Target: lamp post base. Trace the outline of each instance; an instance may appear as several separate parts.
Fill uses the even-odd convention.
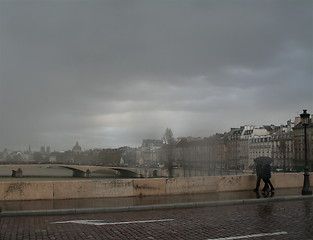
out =
[[[309,172],[307,168],[305,169],[304,170],[304,182],[302,191],[302,195],[312,195],[312,190],[310,184]]]

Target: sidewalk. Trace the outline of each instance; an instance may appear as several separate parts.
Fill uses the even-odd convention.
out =
[[[82,213],[112,212],[127,211],[153,210],[160,209],[185,208],[222,205],[239,204],[244,204],[256,202],[277,201],[282,201],[302,199],[313,199],[313,196],[301,196],[301,189],[297,188],[297,189],[292,188],[290,189],[278,189],[274,192],[267,195],[260,191],[257,193],[250,191],[223,192],[215,193],[188,195],[162,196],[133,197],[115,198],[80,199],[56,200],[17,201],[0,201],[0,206],[2,210],[1,216],[45,215],[73,214]]]

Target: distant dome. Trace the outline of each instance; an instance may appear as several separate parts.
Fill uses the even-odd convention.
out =
[[[78,143],[77,141],[76,143],[72,150],[73,153],[78,154],[82,152],[82,148],[81,147]]]

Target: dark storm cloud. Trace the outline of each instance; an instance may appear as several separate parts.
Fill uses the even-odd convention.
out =
[[[295,116],[305,108],[312,112],[312,41],[312,0],[250,1],[245,0],[177,1],[66,1],[52,0],[48,1],[0,1],[0,63],[1,68],[0,97],[0,128],[1,132],[0,147],[48,144],[57,148],[66,148],[77,140],[87,147],[134,145],[139,144],[142,138],[160,138],[166,127],[171,127],[176,136],[197,135],[205,136],[245,124],[280,124]]]

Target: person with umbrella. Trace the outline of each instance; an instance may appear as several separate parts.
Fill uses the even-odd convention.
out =
[[[252,191],[257,192],[258,192],[260,185],[262,177],[262,173],[263,165],[258,163],[257,162],[256,169],[256,173],[257,177],[256,188]]]
[[[270,180],[271,176],[271,169],[270,165],[273,161],[272,158],[265,156],[261,156],[263,157],[258,157],[254,159],[254,161],[256,164],[256,171],[257,177],[256,188],[253,190],[256,192],[259,190],[261,179],[263,180],[265,184],[263,190],[264,191],[268,189],[269,189],[269,185],[271,187],[271,191],[275,190]]]
[[[262,191],[264,191],[265,193],[265,191],[269,192],[269,188],[271,192],[275,190],[270,180],[271,176],[271,168],[270,164],[265,164],[262,169],[262,171],[261,176],[263,180],[265,183],[264,187]]]

